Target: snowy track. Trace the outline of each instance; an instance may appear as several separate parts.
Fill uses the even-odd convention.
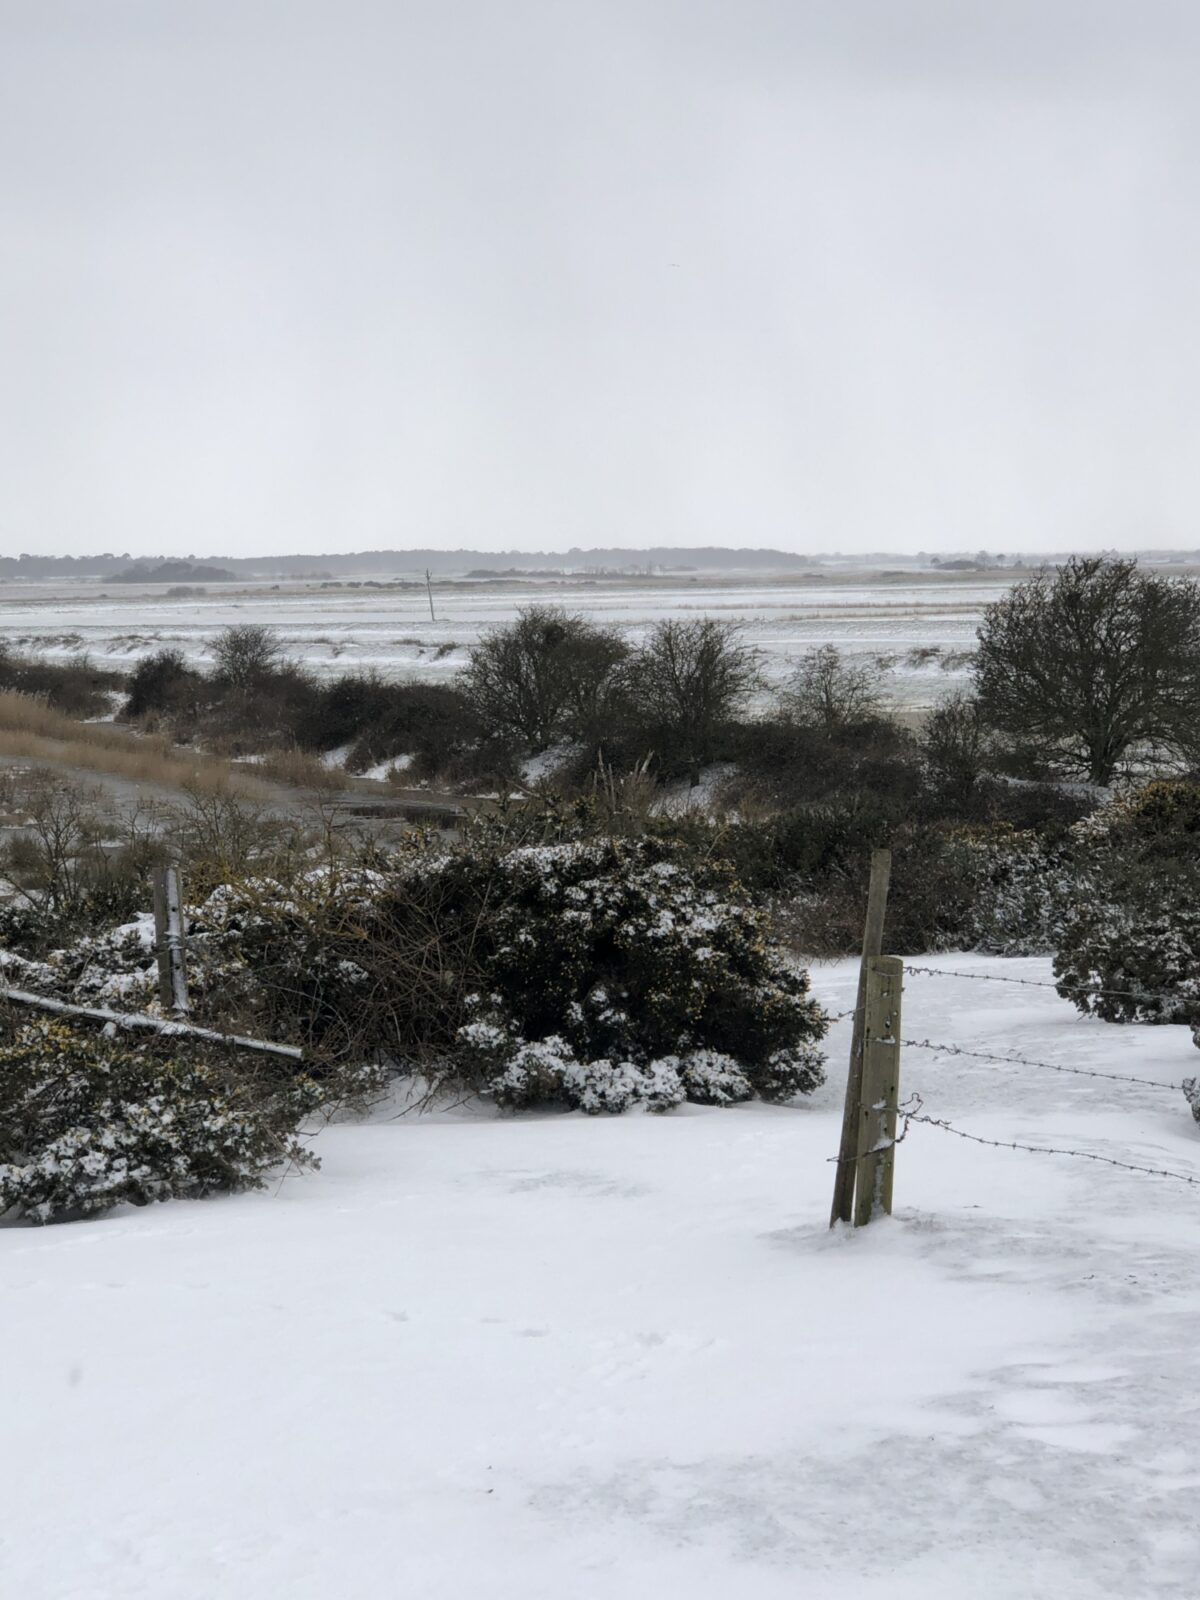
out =
[[[28,1600],[371,1600],[395,1594],[418,1600],[635,1600],[686,1595],[701,1600],[1135,1600],[1196,1594],[1200,1544],[1194,1529],[1200,1474],[1200,1191],[1075,1160],[989,1150],[916,1126],[897,1155],[897,1218],[853,1235],[825,1229],[849,1024],[830,1035],[831,1082],[809,1105],[592,1120],[551,1116],[505,1121],[470,1112],[327,1129],[317,1141],[325,1168],[261,1196],[158,1207],[80,1226],[1,1230],[3,1459],[0,1593]],[[1200,1175],[1200,1137],[1180,1094],[907,1051],[902,1080],[933,1112],[984,1136],[1063,1143]],[[1185,1028],[1112,1027],[1080,1018],[1050,991],[913,977],[906,992],[906,1034],[1170,1081],[1200,1068]],[[855,972],[841,963],[816,970],[814,987],[835,1010],[851,1001]],[[1047,963],[956,957],[944,966],[1045,977]]]

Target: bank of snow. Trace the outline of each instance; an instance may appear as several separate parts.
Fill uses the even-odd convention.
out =
[[[899,1152],[896,1219],[853,1235],[825,1229],[848,1024],[830,1034],[831,1082],[808,1106],[680,1110],[666,1117],[499,1119],[478,1110],[330,1128],[318,1136],[324,1169],[259,1196],[156,1207],[85,1225],[1,1230],[3,1465],[2,1591],[33,1600],[164,1600],[411,1596],[416,1600],[639,1600],[650,1595],[715,1600],[1133,1600],[1194,1594],[1200,1547],[1193,1527],[1200,1472],[1200,1191],[1078,1160],[986,1149],[916,1126]],[[903,1077],[933,1111],[985,1136],[1061,1144],[1200,1175],[1200,1137],[1179,1093],[907,1052]],[[1200,1062],[1185,1028],[1117,1028],[1080,1018],[1049,990],[912,977],[906,1033],[1174,1082]],[[1046,963],[955,957],[940,965],[1045,979]],[[836,1010],[853,995],[852,965],[817,970],[816,991]]]

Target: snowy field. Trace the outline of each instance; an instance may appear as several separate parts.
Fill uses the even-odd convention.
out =
[[[548,1115],[502,1120],[479,1109],[329,1128],[316,1139],[324,1167],[261,1195],[129,1211],[94,1223],[0,1231],[3,1293],[0,1593],[28,1600],[353,1600],[497,1598],[503,1600],[1144,1600],[1196,1596],[1200,1569],[1200,1189],[1072,1158],[987,1149],[917,1125],[897,1152],[897,1216],[856,1233],[826,1229],[848,1030],[843,1022],[830,1035],[831,1082],[810,1104],[602,1119]],[[1200,1134],[1178,1092],[907,1051],[902,1082],[934,1113],[986,1137],[1056,1144],[1200,1176]],[[1083,1019],[1047,989],[912,975],[906,991],[906,1035],[1173,1083],[1200,1066],[1185,1028],[1115,1027]],[[1046,979],[1047,962],[940,957],[941,968]],[[851,1003],[856,968],[842,962],[817,969],[815,988],[832,1009]]]
[[[122,666],[168,645],[202,664],[214,634],[230,622],[261,621],[277,629],[286,649],[321,675],[369,665],[392,675],[446,681],[463,666],[467,649],[483,630],[512,619],[518,607],[537,602],[555,604],[624,630],[635,644],[661,616],[710,615],[740,620],[762,652],[769,679],[785,678],[802,652],[830,641],[852,656],[891,659],[893,694],[904,704],[927,705],[963,679],[962,662],[948,672],[934,659],[911,663],[909,652],[936,647],[945,656],[972,650],[983,605],[1004,593],[1011,579],[1000,573],[952,577],[929,573],[841,577],[606,579],[560,582],[442,582],[434,585],[435,623],[423,587],[333,588],[299,584],[216,586],[195,597],[171,598],[163,588],[86,585],[0,585],[0,639],[62,657],[81,651]]]

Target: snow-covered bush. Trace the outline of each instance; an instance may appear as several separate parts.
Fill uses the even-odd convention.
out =
[[[1032,831],[1016,831],[1002,825],[961,836],[950,849],[961,858],[963,872],[971,886],[962,941],[969,948],[1011,956],[1052,953],[1058,946],[1071,893],[1072,863],[1069,842],[1046,838]]]
[[[661,1110],[686,1098],[716,1105],[756,1095],[782,1101],[819,1084],[824,1016],[808,994],[808,982],[768,944],[763,913],[748,907],[732,870],[662,838],[560,837],[550,844],[514,844],[512,826],[504,821],[479,826],[457,847],[414,836],[396,850],[299,870],[286,880],[264,877],[223,884],[187,914],[189,985],[198,1021],[304,1045],[325,1062],[384,1061],[397,1071],[418,1070],[492,1093],[506,1107],[559,1102],[593,1111],[616,1111],[636,1102]],[[157,992],[151,921],[146,916],[102,935],[83,937],[22,970],[22,985],[79,1002],[152,1010]]]
[[[308,874],[293,883],[226,885],[196,912],[188,946],[224,968],[223,993],[240,990],[278,1036],[298,1038],[332,1052],[384,1055],[400,1070],[417,1066],[490,1094],[509,1109],[556,1102],[592,1111],[618,1111],[636,1102],[660,1110],[687,1098],[719,1104],[757,1094],[779,1101],[814,1088],[824,1075],[817,1045],[826,1025],[806,983],[767,943],[762,915],[746,907],[729,869],[714,864],[686,866],[684,852],[664,840],[595,838],[514,847],[504,825],[481,827],[456,849],[416,839],[389,856]]]
[[[1187,782],[1158,782],[1113,802],[1074,827],[1075,870],[1055,959],[1055,972],[1061,992],[1081,1009],[1111,1021],[1200,1022],[1200,785]]]
[[[515,1107],[556,1099],[589,1111],[618,1111],[636,1102],[662,1110],[685,1099],[720,1104],[756,1095],[779,1102],[818,1086],[824,1075],[817,1043],[825,1031],[825,1018],[809,995],[807,977],[790,968],[766,941],[762,915],[739,902],[737,885],[725,867],[686,867],[678,852],[659,839],[573,841],[519,848],[476,863],[472,903],[489,895],[491,910],[481,926],[479,951],[487,984],[466,997],[467,1021],[456,1031],[455,1051],[502,1104]]]
[[[233,1077],[214,1064],[153,1043],[110,1039],[54,1021],[40,1020],[21,1027],[0,1049],[0,1209],[40,1223],[98,1212],[122,1202],[138,1203],[262,1186],[265,1174],[285,1163],[315,1164],[295,1134],[301,1118],[319,1103],[320,1091],[303,1077],[269,1085]]]
[[[1183,1091],[1196,1121],[1200,1123],[1200,1077],[1184,1079],[1182,1086]],[[1198,1028],[1195,1035],[1196,1043],[1200,1048],[1200,1028]]]

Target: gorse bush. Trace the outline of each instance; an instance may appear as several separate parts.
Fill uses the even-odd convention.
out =
[[[295,1132],[303,1116],[319,1103],[319,1091],[306,1079],[293,1079],[266,1090],[253,1082],[235,1082],[215,1064],[164,1051],[163,1046],[112,1040],[53,1021],[37,1021],[21,1027],[0,1048],[0,1209],[40,1223],[92,1214],[126,1201],[133,1204],[261,1187],[267,1174],[283,1165],[315,1165]]]
[[[1049,839],[1034,832],[1014,830],[1003,824],[987,829],[966,830],[948,848],[957,855],[971,888],[962,941],[972,949],[1007,955],[1048,955],[1058,948],[1070,907],[1074,881],[1073,853],[1068,839]]]
[[[415,835],[394,853],[374,852],[278,878],[253,876],[221,885],[188,913],[189,975],[196,1016],[208,1023],[304,1044],[336,1075],[338,1062],[383,1061],[395,1072],[419,1071],[447,1084],[491,1093],[508,1107],[545,1100],[613,1111],[637,1099],[658,1107],[686,1098],[717,1103],[753,1095],[783,1100],[822,1081],[819,1041],[826,1024],[803,975],[791,969],[768,942],[763,913],[750,908],[730,867],[663,838],[574,838],[569,817],[545,821],[551,842],[518,842],[534,819],[480,823],[456,849]],[[23,986],[90,1003],[151,1007],[155,980],[149,916],[83,938],[20,970]]]
[[[449,1081],[493,1093],[509,1107],[552,1100],[615,1111],[637,1099],[664,1105],[669,1098],[789,1097],[821,1082],[817,1043],[825,1027],[803,976],[790,971],[766,943],[762,917],[743,905],[736,881],[724,866],[689,867],[681,851],[666,841],[600,839],[513,846],[502,827],[483,828],[461,850],[420,843],[369,866],[312,875],[287,892],[260,883],[218,891],[199,916],[213,925],[213,946],[237,963],[249,1004],[257,994],[272,1023],[332,1051],[383,1051],[400,1069],[420,1065]]]
[[[657,1110],[687,1098],[715,1104],[753,1096],[783,1101],[817,1086],[824,1078],[817,1042],[825,1032],[825,1018],[808,993],[807,977],[788,968],[766,943],[761,915],[739,904],[736,882],[720,866],[692,870],[662,841],[601,839],[516,849],[495,862],[490,873],[495,910],[487,922],[482,987],[465,997],[468,1019],[456,1034],[456,1045],[500,1103],[515,1107],[559,1099],[588,1111],[619,1110],[638,1100]]]
[[[137,719],[160,713],[169,713],[181,718],[190,715],[193,719],[206,692],[206,682],[202,674],[189,666],[183,653],[179,649],[166,648],[140,659],[130,675],[126,700],[123,710],[126,717]]]
[[[1081,1009],[1111,1021],[1200,1021],[1200,785],[1189,781],[1157,782],[1104,808],[1074,828],[1075,867],[1054,964],[1061,992]]]

